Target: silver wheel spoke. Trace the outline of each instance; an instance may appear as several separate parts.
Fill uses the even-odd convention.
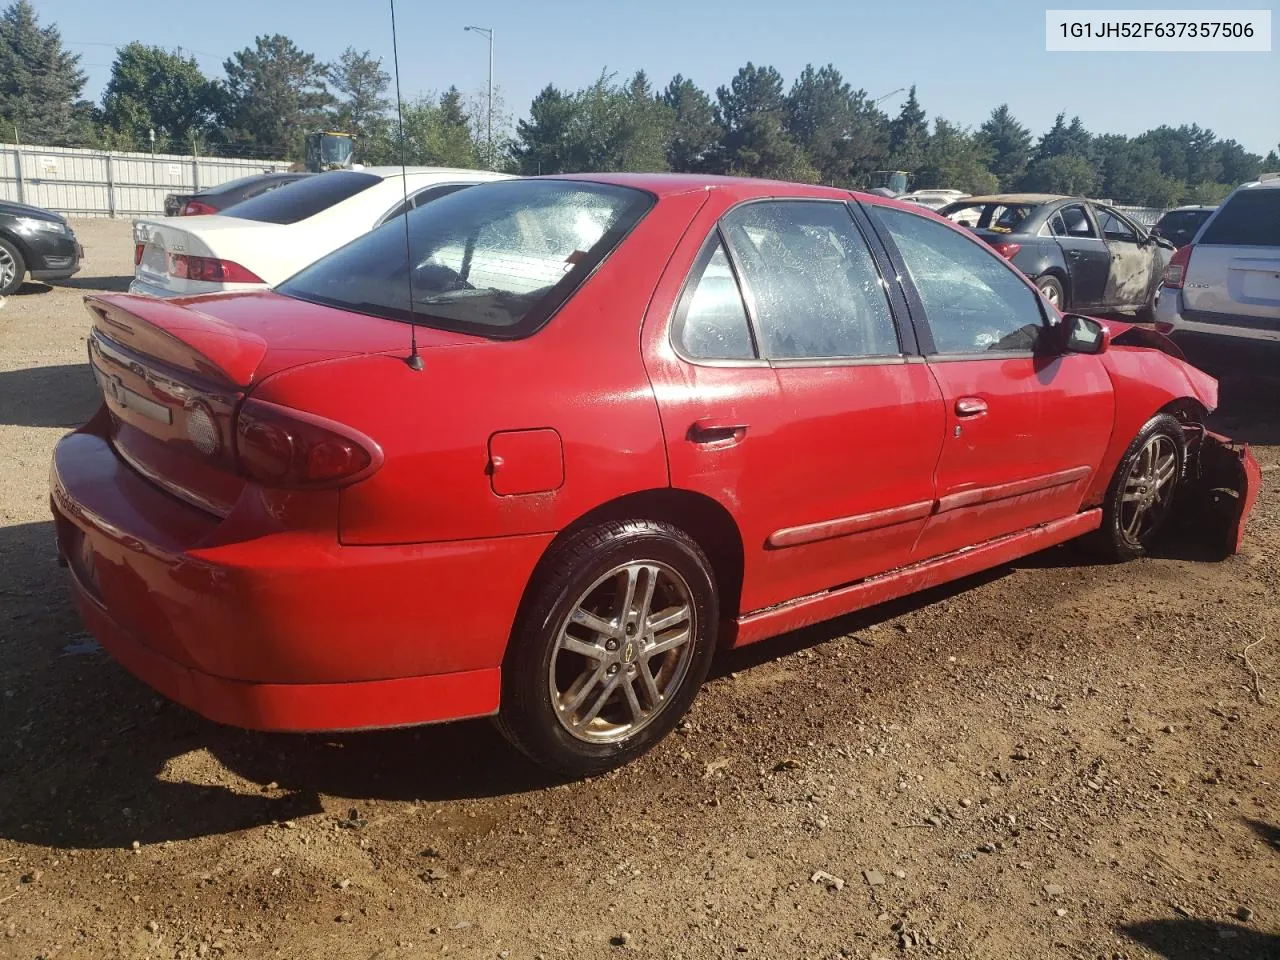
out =
[[[687,643],[690,638],[689,630],[686,630],[660,641],[656,642],[643,652],[643,658],[647,661],[653,657],[666,652]]]
[[[640,571],[643,567],[635,566],[629,566],[625,570],[626,585],[622,600],[618,610],[618,621],[620,625],[625,625],[633,608]]]
[[[574,722],[575,726],[581,728],[590,724],[597,716],[614,693],[623,675],[618,672],[605,683],[601,692],[588,709]]]
[[[649,667],[648,660],[642,658],[638,665],[638,674],[646,692],[651,708],[655,708],[662,702],[663,698],[655,679]]]
[[[634,723],[638,724],[644,718],[645,712],[640,703],[635,690],[632,678],[628,678],[623,684],[625,697]]]
[[[635,610],[635,622],[639,625],[643,626],[649,618],[658,578],[658,569],[651,567],[641,567],[645,577],[645,582],[641,590],[640,601]]]
[[[601,664],[593,671],[584,671],[564,695],[568,702],[563,704],[562,710],[571,716],[585,701],[594,687],[605,674],[605,667]]]
[[[690,613],[688,606],[683,606],[673,611],[665,612],[661,615],[653,618],[644,624],[644,632],[651,634],[656,634],[681,624],[688,620]]]
[[[562,649],[599,661],[606,657],[606,651],[598,645],[586,642],[571,636],[566,633],[563,637],[560,644]]]
[[[614,636],[619,632],[617,627],[611,622],[578,606],[570,616],[570,621],[603,636],[610,637]]]

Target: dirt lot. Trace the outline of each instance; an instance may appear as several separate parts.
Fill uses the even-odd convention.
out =
[[[274,957],[406,960],[444,954],[463,957],[866,958],[1261,958],[1280,954],[1280,606],[1280,388],[1236,379],[1224,385],[1224,426],[1255,442],[1267,477],[1242,556],[1210,564],[1181,552],[1120,567],[1096,565],[1070,546],[895,604],[724,657],[680,732],[635,766],[588,783],[548,784],[482,723],[342,737],[273,737],[220,728],[157,698],[88,642],[69,604],[47,514],[46,469],[55,439],[90,413],[96,400],[84,363],[84,289],[122,289],[132,268],[128,223],[78,223],[89,259],[73,287],[27,286],[0,314],[0,957]],[[1254,640],[1249,656],[1266,701],[1259,703],[1241,651]]]

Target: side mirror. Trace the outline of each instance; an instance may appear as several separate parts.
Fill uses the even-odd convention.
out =
[[[1061,332],[1063,352],[1096,355],[1105,352],[1110,345],[1111,335],[1106,325],[1095,319],[1075,314],[1065,314],[1058,326]]]
[[[1162,234],[1158,226],[1153,226],[1149,232],[1149,235],[1158,239]]]

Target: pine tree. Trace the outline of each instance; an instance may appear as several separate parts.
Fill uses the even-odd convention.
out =
[[[917,98],[916,86],[912,85],[907,99],[898,115],[892,122],[890,127],[889,150],[890,163],[897,168],[911,172],[919,168],[924,159],[924,152],[929,136],[926,115]]]
[[[80,56],[66,52],[57,26],[40,27],[34,7],[26,0],[19,0],[0,13],[0,129],[6,139],[12,136],[29,143],[45,145],[82,145],[91,138],[92,105],[80,98],[87,77],[79,68]]]
[[[336,102],[326,86],[327,70],[312,54],[302,51],[287,36],[277,35],[256,37],[254,47],[239,50],[224,62],[228,95],[225,109],[225,123],[235,140],[250,145],[256,152],[275,157],[302,157],[305,133],[323,126],[326,109]]]
[[[807,157],[786,132],[786,113],[782,78],[776,69],[748,64],[740,69],[729,85],[717,89],[717,119],[725,130],[720,153],[720,164],[724,172],[742,175],[811,182],[819,177]]]
[[[677,73],[661,95],[662,101],[672,112],[671,131],[667,147],[666,159],[670,170],[689,172],[703,172],[714,166],[714,150],[722,134],[710,97],[692,81]]]
[[[1012,189],[1024,174],[1030,157],[1032,137],[1030,130],[1014,118],[1008,104],[1002,104],[993,110],[990,116],[979,129],[979,136],[991,152],[990,171],[998,178],[1000,189]]]

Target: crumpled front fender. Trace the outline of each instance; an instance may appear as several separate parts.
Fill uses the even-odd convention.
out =
[[[1179,507],[1182,518],[1195,526],[1198,539],[1215,554],[1224,557],[1237,553],[1241,546],[1247,519],[1257,499],[1261,483],[1261,469],[1247,444],[1236,444],[1228,438],[1206,430],[1202,436],[1193,462],[1188,465],[1186,486]]]

